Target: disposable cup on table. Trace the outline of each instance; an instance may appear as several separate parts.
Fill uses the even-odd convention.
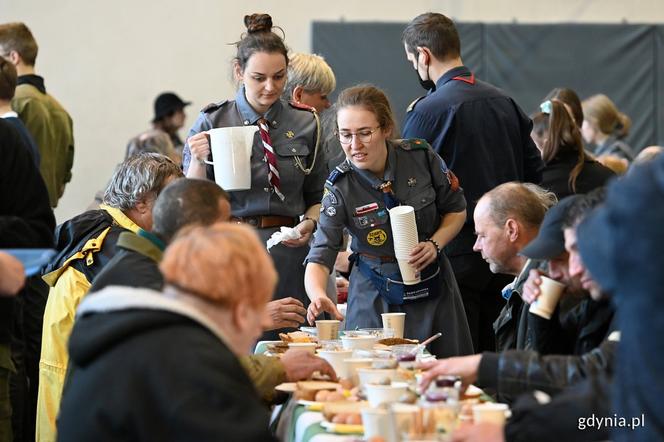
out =
[[[368,440],[372,438],[380,438],[387,442],[397,442],[394,433],[392,429],[390,412],[386,409],[382,408],[365,408],[361,410],[362,422],[364,429],[364,437]]]
[[[340,320],[316,320],[315,323],[316,323],[317,333],[319,340],[335,340],[339,338]]]
[[[474,423],[487,423],[504,424],[509,408],[507,404],[499,403],[484,403],[476,405],[472,406],[473,418]]]
[[[318,350],[318,356],[326,360],[331,365],[335,372],[338,378],[346,378],[350,377],[348,371],[347,366],[344,360],[352,358],[353,350]]]
[[[394,338],[404,338],[404,333],[405,319],[406,313],[400,312],[394,313],[382,313],[381,315],[384,329],[394,329]]]
[[[215,176],[215,180],[219,186],[228,191],[239,190],[247,190],[251,188],[251,165],[250,158],[257,126],[244,126],[240,127],[229,127],[213,129],[208,131],[213,161],[204,161],[208,164],[213,165]]]
[[[552,315],[565,288],[565,285],[559,282],[545,276],[539,276],[542,282],[540,285],[540,295],[531,305],[529,309],[530,312],[546,319],[551,319]]]

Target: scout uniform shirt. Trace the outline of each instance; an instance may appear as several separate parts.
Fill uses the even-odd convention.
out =
[[[320,202],[326,173],[321,147],[316,154],[317,121],[311,111],[295,107],[280,100],[273,104],[265,115],[269,123],[269,134],[276,154],[278,169],[280,176],[280,188],[285,197],[284,201],[280,200],[270,185],[268,177],[268,168],[265,158],[263,145],[258,130],[255,135],[251,158],[251,188],[247,190],[230,192],[232,215],[238,217],[261,215],[275,215],[295,217],[303,214],[307,208]],[[215,128],[257,125],[258,120],[263,117],[252,108],[246,100],[244,86],[237,91],[235,101],[225,101],[210,105],[203,109],[189,133],[187,138],[197,133]],[[187,170],[192,159],[188,143],[183,150],[183,170]],[[308,176],[296,164],[296,156],[306,168],[313,168]],[[214,180],[213,166],[207,165],[207,179]]]
[[[394,195],[398,201],[415,209],[419,241],[429,238],[439,227],[443,214],[465,211],[466,204],[463,192],[443,161],[424,140],[397,140],[387,142],[388,156],[383,180],[376,178],[371,172],[356,168],[348,160],[336,168],[326,182],[319,223],[307,261],[322,264],[332,270],[336,256],[342,244],[344,226],[352,235],[351,249],[355,252],[384,257],[395,257],[388,211],[383,193],[378,187],[385,181],[391,181]]]

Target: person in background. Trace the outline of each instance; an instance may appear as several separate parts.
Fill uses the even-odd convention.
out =
[[[441,157],[462,183],[468,204],[466,222],[461,232],[447,247],[446,252],[450,258],[461,293],[476,352],[493,349],[495,341],[492,325],[504,304],[500,291],[510,281],[509,277],[493,274],[480,255],[471,249],[475,241],[472,215],[475,203],[484,193],[505,182],[522,181],[540,184],[542,161],[539,151],[531,139],[532,123],[515,101],[493,86],[480,80],[462,63],[460,38],[453,21],[440,13],[424,13],[412,20],[401,35],[407,58],[411,62],[423,87],[429,91],[427,95],[409,106],[403,127],[403,137],[409,139],[418,138],[426,140]]]
[[[533,141],[539,150],[542,151],[546,138],[549,127],[549,120],[548,115],[540,111],[530,115],[530,117],[533,123],[533,128],[531,132],[531,137]]]
[[[542,150],[542,157],[545,163],[545,168],[543,169],[541,186],[555,193],[559,200],[569,195],[579,193],[586,193],[596,188],[604,186],[615,174],[609,169],[593,159],[585,152],[579,128],[575,123],[572,114],[567,106],[561,101],[557,99],[552,99],[541,104],[541,109],[548,117],[549,121],[546,136]]]
[[[117,167],[104,195],[104,202],[99,209],[85,212],[65,222],[58,227],[55,233],[57,254],[44,270],[43,279],[51,286],[44,315],[40,365],[36,439],[44,442],[56,440],[55,424],[68,363],[66,344],[72,329],[76,309],[99,273],[116,253],[118,236],[125,231],[137,232],[141,228],[147,231],[152,229],[152,208],[159,193],[169,182],[183,176],[179,166],[165,156],[151,153],[132,156]]]
[[[584,140],[595,147],[593,152],[597,157],[610,154],[623,158],[630,162],[635,158],[635,151],[623,140],[628,134],[631,127],[631,119],[619,110],[610,98],[602,94],[596,94],[582,101],[584,119],[581,129]]]
[[[12,107],[32,135],[40,151],[40,171],[48,190],[51,206],[55,207],[62,196],[66,185],[70,181],[74,157],[74,140],[72,119],[59,102],[46,91],[43,77],[35,74],[35,66],[38,50],[37,42],[26,25],[21,23],[0,24],[0,55],[11,62],[15,67],[18,74],[18,84],[12,103]]]
[[[630,164],[628,160],[617,155],[607,154],[597,157],[596,161],[612,171],[613,171],[616,176],[621,176],[625,174],[629,168]]]
[[[14,126],[18,131],[24,143],[29,149],[37,168],[39,168],[40,160],[39,150],[32,136],[22,121],[18,118],[18,114],[11,109],[11,101],[15,94],[15,90],[17,83],[17,75],[15,67],[8,61],[0,56],[0,117]]]
[[[181,147],[179,153],[174,146],[171,137],[165,132],[158,129],[151,129],[136,136],[129,141],[126,150],[125,159],[137,154],[145,152],[159,153],[168,157],[177,164],[181,164]]]
[[[551,90],[542,101],[543,102],[550,100],[556,99],[564,103],[567,107],[571,114],[576,126],[580,129],[582,126],[584,118],[582,103],[577,93],[570,88],[558,87]]]
[[[475,206],[474,215],[474,222],[477,238],[472,250],[481,253],[482,258],[488,263],[492,273],[499,273],[513,276],[514,280],[503,288],[501,294],[505,301],[504,306],[494,324],[497,351],[512,349],[529,349],[533,346],[528,341],[528,306],[522,302],[523,286],[527,279],[530,270],[541,264],[537,261],[531,261],[519,254],[521,250],[536,237],[547,210],[557,202],[555,195],[532,184],[510,182],[502,184],[483,195]]]
[[[154,106],[154,116],[152,121],[153,129],[166,133],[170,139],[176,154],[180,160],[176,162],[181,163],[182,148],[184,144],[177,132],[184,126],[186,117],[184,110],[185,107],[191,104],[191,102],[184,101],[176,94],[172,92],[163,92],[155,99]]]
[[[13,364],[11,364],[11,350],[5,341],[8,338],[4,324],[10,324],[10,320],[12,313],[12,304],[5,302],[5,298],[10,298],[14,296],[23,288],[25,283],[24,268],[20,261],[8,254],[0,251],[0,315],[3,319],[3,326],[0,330],[0,441],[6,442],[13,441],[12,422],[12,409],[10,393],[10,377],[13,370]]]
[[[139,288],[110,286],[87,297],[80,305],[69,345],[73,370],[63,397],[58,426],[58,438],[62,441],[188,440],[197,441],[232,440],[254,442],[275,441],[269,430],[269,416],[239,358],[248,353],[269,320],[266,307],[276,285],[277,275],[271,260],[253,229],[248,226],[219,223],[208,227],[198,227],[182,233],[167,248],[160,266],[166,285],[163,292]]]
[[[441,331],[443,336],[429,345],[430,352],[440,357],[472,353],[472,344],[459,292],[449,262],[442,249],[461,230],[466,214],[463,192],[456,177],[424,140],[394,140],[395,123],[387,96],[374,86],[362,85],[343,90],[335,104],[337,113],[337,134],[348,160],[337,167],[326,182],[319,227],[306,260],[305,286],[311,301],[307,317],[311,324],[320,313],[326,312],[341,320],[341,315],[325,293],[327,279],[334,266],[336,256],[342,245],[344,228],[350,232],[355,263],[351,272],[345,329],[382,327],[381,313],[406,312],[404,336],[421,340]],[[395,256],[393,233],[388,210],[400,204],[414,207],[418,234],[418,243],[410,254],[409,264],[414,267],[422,280],[419,284],[406,286]]]
[[[26,279],[25,286],[18,295],[10,298],[0,298],[0,372],[11,370],[11,405],[0,398],[3,419],[12,420],[11,427],[3,427],[0,432],[11,435],[18,441],[33,439],[37,393],[39,356],[41,346],[41,329],[48,288],[36,274]],[[55,228],[55,218],[50,205],[49,195],[39,170],[34,163],[34,159],[15,127],[4,119],[0,119],[0,212],[0,249],[27,248],[53,248],[53,232]]]
[[[309,302],[304,289],[304,268],[301,264],[307,256],[311,236],[316,228],[326,171],[322,151],[322,141],[318,115],[313,108],[293,102],[286,103],[280,99],[286,84],[288,61],[288,51],[281,37],[272,31],[272,19],[267,13],[244,16],[247,32],[237,44],[237,54],[232,66],[235,77],[242,85],[238,90],[234,100],[225,100],[205,107],[189,133],[183,156],[183,169],[188,177],[215,180],[213,167],[205,164],[205,160],[213,160],[207,131],[214,128],[257,125],[258,129],[253,142],[251,160],[251,189],[243,191],[230,191],[232,216],[234,221],[247,223],[255,227],[264,242],[283,227],[295,228],[301,238],[284,241],[269,249],[280,277],[274,299],[295,298],[304,306]],[[263,340],[272,340],[278,337],[279,329],[264,334]]]

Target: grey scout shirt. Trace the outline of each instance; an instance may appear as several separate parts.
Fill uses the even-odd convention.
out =
[[[376,188],[384,182],[370,172],[356,168],[348,160],[338,166],[339,172],[331,174],[325,186],[318,229],[315,233],[311,249],[306,261],[322,264],[333,270],[335,258],[342,245],[344,226],[348,229],[352,236],[351,250],[358,253],[366,253],[377,256],[394,256],[394,249],[388,212],[383,199],[382,191]],[[443,161],[423,139],[388,141],[388,156],[384,177],[385,181],[392,181],[392,189],[397,199],[403,204],[413,206],[415,210],[419,241],[427,239],[438,229],[442,216],[448,213],[465,211],[466,203],[462,189],[452,190],[447,173],[448,169]]]
[[[232,216],[278,215],[295,217],[302,215],[307,208],[320,202],[322,196],[326,170],[321,147],[319,147],[315,164],[310,174],[306,175],[296,165],[295,159],[297,156],[306,168],[312,167],[317,133],[317,123],[311,111],[301,109],[278,100],[265,115],[270,124],[269,133],[277,159],[277,164],[280,176],[280,188],[285,197],[284,201],[280,200],[271,187],[268,178],[268,167],[264,157],[264,149],[258,130],[255,134],[251,157],[251,189],[244,191],[230,191]],[[262,116],[253,109],[246,100],[244,88],[239,88],[234,101],[225,101],[210,105],[203,109],[190,131],[187,138],[197,133],[215,128],[255,125]],[[191,153],[187,142],[183,151],[183,169],[187,171],[191,158]],[[213,166],[207,165],[207,179],[214,180]]]

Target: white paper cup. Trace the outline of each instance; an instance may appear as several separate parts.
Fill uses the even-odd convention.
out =
[[[391,431],[390,413],[386,409],[378,408],[365,408],[361,410],[362,422],[364,429],[364,437],[368,440],[375,437],[379,437],[388,442],[396,442]]]
[[[359,385],[377,384],[384,383],[387,379],[391,382],[397,378],[398,374],[396,369],[384,369],[362,368],[357,368],[356,371],[358,375]]]
[[[406,313],[400,312],[398,313],[382,313],[381,315],[384,328],[389,329],[394,329],[394,338],[404,338],[404,331],[405,319]]]
[[[295,342],[297,343],[289,343],[288,345],[289,349],[297,350],[306,351],[312,354],[315,354],[317,345],[315,342],[309,343],[299,343]]]
[[[542,282],[540,286],[540,295],[531,305],[529,309],[530,312],[546,319],[550,319],[566,286],[559,282],[545,276],[540,276]]]
[[[421,280],[419,272],[410,264],[407,259],[397,259],[398,264],[404,285],[413,285],[419,283]]]
[[[316,323],[317,333],[319,340],[335,340],[339,338],[340,320],[318,320],[314,323]]]
[[[389,385],[369,384],[363,385],[367,395],[367,399],[371,407],[377,407],[383,404],[389,404],[398,402],[403,395],[407,392],[408,384],[404,382],[395,382]]]
[[[244,126],[240,127],[229,127],[213,129],[208,131],[210,138],[210,146],[213,158],[213,162],[205,161],[214,166],[215,180],[220,187],[227,191],[240,190],[246,190],[251,188],[251,165],[250,161],[253,143],[256,131],[258,130],[258,126]]]
[[[342,378],[346,378],[350,377],[350,376],[347,370],[347,367],[344,361],[348,359],[352,358],[353,352],[352,350],[342,350],[338,351],[334,350],[319,350],[317,355],[329,362],[335,371],[337,377]]]
[[[391,407],[393,418],[393,423],[397,437],[400,435],[409,433],[415,424],[416,419],[420,409],[416,404],[393,403]]]
[[[473,419],[474,423],[484,423],[504,424],[506,419],[506,415],[509,409],[508,404],[494,403],[484,403],[476,405],[472,406],[473,414]]]
[[[358,369],[366,368],[370,368],[373,361],[373,359],[369,358],[352,358],[350,359],[344,359],[345,369],[347,374],[354,386],[359,385],[359,380]]]

